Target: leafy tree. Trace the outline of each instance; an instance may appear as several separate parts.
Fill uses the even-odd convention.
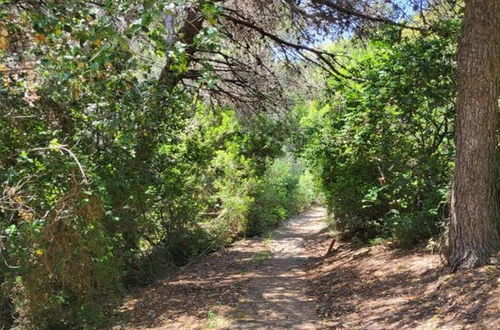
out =
[[[243,235],[262,233],[311,203],[310,176],[292,152],[303,144],[312,168],[319,172],[329,205],[337,213],[340,225],[358,232],[392,235],[411,244],[436,232],[446,205],[441,203],[449,178],[454,88],[453,63],[455,21],[444,19],[434,9],[446,4],[438,0],[411,9],[397,6],[397,1],[219,1],[215,0],[147,1],[90,1],[70,0],[22,1],[0,0],[0,181],[3,189],[0,199],[0,319],[4,324],[38,328],[75,328],[104,326],[115,297],[119,297],[124,287],[146,283],[165,266],[181,265],[191,258]],[[313,105],[301,119],[302,133],[286,115],[298,90],[307,90],[301,82],[306,65],[313,65],[328,74],[328,99]],[[357,46],[356,52],[316,47],[319,31],[330,37],[371,38],[366,51]],[[345,54],[355,57],[357,61],[341,60]],[[385,25],[383,36],[374,34]],[[293,134],[297,139],[292,143],[286,137]],[[420,20],[410,19],[419,11]],[[439,16],[430,20],[427,12]]]

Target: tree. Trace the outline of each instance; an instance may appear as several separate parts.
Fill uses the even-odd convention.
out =
[[[178,27],[167,24],[169,47],[186,46],[182,58],[182,70],[178,70],[179,63],[168,58],[160,76],[159,85],[168,91],[178,85],[203,90],[213,99],[252,111],[280,108],[284,100],[276,95],[285,95],[280,70],[284,67],[299,72],[303,63],[311,63],[338,77],[345,76],[336,55],[312,46],[317,39],[317,31],[323,31],[327,35],[338,37],[347,32],[361,36],[369,34],[381,25],[395,25],[423,33],[432,33],[434,27],[428,25],[424,12],[434,13],[441,17],[456,6],[445,1],[383,1],[350,0],[346,1],[316,0],[304,3],[296,0],[285,0],[268,3],[256,0],[247,2],[214,0],[208,1],[192,0],[180,7],[184,14]],[[453,193],[448,261],[453,269],[476,266],[486,263],[489,254],[498,248],[498,233],[495,226],[498,208],[495,198],[496,108],[496,79],[499,70],[498,1],[488,0],[472,0],[467,3],[464,30],[459,53],[459,83],[456,170]],[[202,40],[211,33],[210,25],[215,27],[223,47],[208,47]],[[213,83],[192,86],[194,80],[203,76],[208,70],[216,78]],[[150,135],[138,143],[138,156],[153,148]],[[419,25],[407,24],[408,19],[417,12],[421,17]],[[163,111],[159,108],[156,114],[161,117]]]
[[[456,132],[456,171],[453,185],[448,260],[452,269],[476,267],[487,263],[490,254],[496,251],[500,245],[498,229],[495,223],[498,218],[498,205],[495,174],[495,162],[498,145],[496,134],[498,106],[497,87],[500,71],[500,2],[496,0],[469,0],[466,4],[463,33],[459,46],[459,69],[457,109],[458,113]],[[313,0],[305,4],[299,1],[285,0],[289,7],[293,23],[299,26],[315,26],[317,30],[322,28],[327,34],[337,30],[338,35],[347,30],[362,36],[382,24],[398,25],[410,29],[428,33],[433,31],[432,25],[427,29],[417,26],[409,26],[404,23],[408,11],[403,9],[409,5],[413,5],[413,11],[420,14],[422,22],[427,25],[425,12],[442,17],[460,7],[444,1],[426,1],[427,9],[422,6],[422,2],[408,1],[401,7],[397,1],[386,1],[387,6],[378,7],[366,1]],[[258,27],[258,23],[226,15],[230,21],[250,29],[279,45],[290,46],[275,34],[280,30],[273,29],[272,34]],[[327,58],[331,60],[329,71],[338,75],[336,68],[340,65],[335,59],[335,55],[330,54]],[[316,54],[319,59],[325,59],[325,54]],[[299,34],[305,32],[299,28]]]
[[[457,106],[458,114],[456,130],[456,167],[452,195],[452,206],[449,240],[448,262],[453,270],[475,267],[486,264],[490,254],[499,248],[499,235],[495,222],[498,217],[498,203],[495,185],[495,159],[498,146],[496,136],[498,108],[497,87],[500,70],[500,2],[496,0],[470,0],[466,4],[462,36],[459,45],[458,68],[458,89]]]

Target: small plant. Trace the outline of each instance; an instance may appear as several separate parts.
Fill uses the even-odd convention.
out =
[[[261,264],[265,262],[271,258],[272,254],[273,253],[269,250],[265,250],[265,251],[255,253],[252,257],[252,262],[257,264]]]
[[[386,243],[386,239],[385,239],[382,237],[378,237],[371,239],[369,242],[370,245],[373,246],[380,245],[384,243],[385,241]]]
[[[208,321],[208,327],[211,328],[215,328],[217,323],[217,316],[218,316],[217,312],[213,311],[209,311],[207,315]]]
[[[228,319],[221,315],[220,314],[219,312],[214,310],[210,310],[207,314],[207,320],[208,318],[207,327],[208,328],[212,329],[217,328],[223,328],[228,327],[230,323]],[[223,306],[217,306],[219,308]]]
[[[262,236],[264,240],[267,244],[269,244],[273,241],[275,237],[275,233],[271,230],[265,232]]]

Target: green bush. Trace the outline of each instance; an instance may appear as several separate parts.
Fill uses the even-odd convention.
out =
[[[264,173],[254,195],[254,200],[248,216],[248,224],[247,233],[251,235],[260,234],[274,227],[290,216],[301,211],[312,203],[314,199],[314,192],[310,176],[298,162],[290,158],[280,158],[273,161]]]
[[[217,214],[216,219],[209,221],[207,225],[224,242],[229,242],[239,236],[260,234],[274,227],[292,214],[299,212],[311,204],[315,192],[312,188],[313,184],[311,175],[305,172],[304,167],[290,155],[284,156],[283,146],[279,142],[285,128],[279,119],[260,115],[242,125],[235,111],[222,110],[216,114],[209,114],[203,118],[204,139],[213,151],[213,157],[207,172],[210,179],[207,183],[206,191],[212,191],[213,197],[207,203],[207,209]]]
[[[430,36],[418,38],[406,35],[394,28],[389,29],[390,43],[384,33],[373,39],[367,47],[352,51],[352,60],[345,64],[350,73],[360,78],[359,82],[347,83],[333,79],[329,83],[327,99],[306,104],[297,110],[306,142],[303,148],[303,154],[319,180],[336,229],[348,236],[356,236],[367,241],[378,236],[393,238],[403,246],[411,246],[439,233],[448,207],[446,201],[453,165],[453,129],[455,85],[454,73],[455,69],[456,23],[447,26],[452,31],[445,37]]]

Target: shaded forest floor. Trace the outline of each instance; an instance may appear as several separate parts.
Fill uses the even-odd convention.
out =
[[[500,269],[496,266],[487,266],[480,269],[452,274],[443,265],[439,256],[422,250],[404,251],[391,249],[382,245],[369,247],[345,243],[339,245],[333,253],[327,257],[318,257],[309,261],[307,268],[310,292],[317,302],[317,313],[332,328],[367,329],[500,329]],[[320,254],[327,250],[331,237],[326,233],[311,237],[305,244],[309,254]]]
[[[500,329],[499,317],[500,313],[499,269],[493,266],[458,274],[450,274],[441,264],[439,256],[422,251],[400,251],[381,246],[366,247],[345,243],[340,243],[329,257],[323,257],[332,236],[324,229],[325,209],[315,208],[288,221],[271,234],[240,241],[228,248],[212,254],[176,274],[145,288],[136,289],[120,309],[115,329],[208,329],[316,329],[335,328],[370,329],[442,329],[483,328]]]

